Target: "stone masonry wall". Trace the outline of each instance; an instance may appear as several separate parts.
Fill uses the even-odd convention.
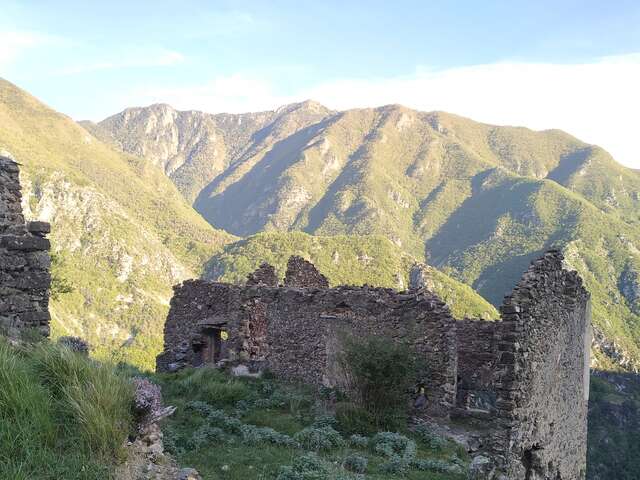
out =
[[[457,379],[456,414],[465,416],[485,417],[496,412],[496,394],[494,386],[494,373],[497,361],[496,350],[496,338],[495,334],[497,322],[465,319],[456,322],[456,330],[458,365]]]
[[[202,326],[224,324],[229,335],[228,348],[229,360],[263,364],[281,378],[317,385],[342,387],[344,377],[336,362],[345,335],[381,335],[393,342],[406,342],[427,365],[427,377],[423,379],[430,397],[429,411],[436,415],[448,414],[455,399],[455,381],[456,361],[454,320],[445,304],[429,293],[401,294],[389,289],[358,287],[317,288],[275,287],[260,285],[240,286],[194,280],[176,287],[165,329],[165,347],[157,362],[158,371],[174,370],[195,363],[194,345],[201,343]]]
[[[264,268],[249,278],[268,278],[252,285],[240,286],[194,280],[176,287],[165,329],[165,351],[158,358],[158,370],[173,370],[195,363],[194,345],[199,345],[203,325],[224,325],[229,334],[229,360],[267,366],[279,377],[315,385],[341,386],[345,376],[336,360],[344,338],[350,335],[376,335],[409,345],[418,357],[426,360],[429,371],[425,380],[430,414],[445,418],[450,415],[474,416],[484,423],[480,452],[490,458],[483,466],[482,479],[517,480],[583,480],[585,475],[588,391],[589,387],[590,310],[589,297],[577,273],[564,270],[561,252],[550,251],[533,263],[501,307],[502,320],[495,322],[472,320],[455,321],[444,303],[416,282],[408,293],[369,287],[346,287],[326,288],[314,267],[303,261],[290,262],[285,286],[276,286],[269,269]]]
[[[21,196],[18,164],[8,158],[0,157],[0,331],[12,337],[18,337],[23,329],[32,328],[45,335],[49,335],[49,318],[48,306],[50,282],[50,259],[48,251],[50,247],[49,241],[45,237],[50,230],[49,224],[42,222],[33,222],[25,223],[21,208]]]
[[[503,461],[506,474],[509,479],[541,480],[580,480],[585,478],[589,376],[590,319],[589,296],[576,272],[568,272],[562,268],[563,256],[557,251],[550,251],[533,263],[501,308],[502,322],[496,323],[496,335],[498,363],[495,375],[497,415],[502,434],[497,437],[493,447],[496,459]]]

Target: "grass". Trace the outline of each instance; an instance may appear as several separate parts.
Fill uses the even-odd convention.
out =
[[[193,466],[207,479],[221,480],[280,479],[351,479],[356,477],[342,466],[345,459],[355,454],[367,458],[366,479],[408,479],[452,480],[465,478],[463,473],[442,472],[409,468],[406,474],[390,474],[384,469],[391,459],[374,449],[370,439],[365,446],[349,442],[350,433],[333,430],[337,427],[329,404],[307,387],[266,379],[236,379],[214,368],[185,369],[177,374],[157,374],[152,377],[162,385],[165,401],[178,407],[176,413],[163,425],[166,447],[177,457],[179,464]],[[405,430],[399,432],[417,445],[415,459],[439,461],[449,466],[456,462],[466,465],[467,460],[466,452],[445,440],[435,448],[418,433]],[[294,468],[299,459],[308,454],[317,455],[322,473],[315,472],[313,476],[286,476],[287,467]]]
[[[98,363],[67,349],[47,342],[16,348],[0,337],[0,478],[20,480],[25,479],[104,479],[110,477],[114,464],[123,458],[123,445],[132,428],[131,405],[133,392],[130,383],[110,365]]]

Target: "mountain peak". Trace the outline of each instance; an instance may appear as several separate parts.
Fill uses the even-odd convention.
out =
[[[289,113],[300,110],[305,111],[312,113],[328,113],[332,111],[320,103],[310,99],[308,99],[303,101],[284,105],[276,109],[275,112],[279,114],[285,113]]]

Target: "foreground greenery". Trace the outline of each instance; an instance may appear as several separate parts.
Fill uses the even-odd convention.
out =
[[[54,111],[14,85],[0,79],[0,152],[10,152],[21,165],[21,176],[27,216],[52,222],[51,242],[56,261],[53,266],[54,278],[64,278],[71,291],[53,297],[51,304],[53,336],[72,335],[83,337],[93,345],[93,354],[100,359],[123,360],[145,368],[153,368],[155,355],[161,350],[163,322],[167,312],[173,283],[199,275],[206,260],[233,237],[210,226],[186,203],[170,180],[160,171],[139,158],[124,154],[98,140],[66,116]]]
[[[355,473],[366,474],[365,478],[378,479],[401,478],[431,480],[465,479],[467,456],[462,449],[424,430],[408,431],[405,426],[398,432],[371,432],[353,433],[353,422],[333,415],[331,399],[335,393],[327,391],[324,398],[318,398],[307,388],[283,383],[267,378],[259,379],[233,378],[218,370],[202,368],[185,370],[177,374],[166,374],[154,376],[162,385],[166,402],[178,407],[177,412],[164,425],[165,445],[178,459],[179,463],[195,467],[207,479],[233,480],[266,479],[291,480],[356,479]]]
[[[0,478],[15,480],[59,480],[95,480],[111,478],[115,465],[124,458],[123,445],[132,430],[131,406],[133,395],[131,383],[112,366],[96,362],[66,348],[45,342],[17,347],[9,345],[0,335]]]

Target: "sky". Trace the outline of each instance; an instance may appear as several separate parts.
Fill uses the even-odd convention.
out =
[[[288,103],[311,99],[337,110],[397,103],[421,110],[443,110],[488,123],[524,126],[535,129],[560,128],[587,142],[601,145],[624,165],[640,169],[640,133],[637,120],[640,110],[640,0],[525,0],[319,1],[145,1],[0,0],[0,76],[23,88],[57,110],[77,119],[100,120],[127,107],[167,103],[178,109],[195,109],[214,113],[271,110]]]

